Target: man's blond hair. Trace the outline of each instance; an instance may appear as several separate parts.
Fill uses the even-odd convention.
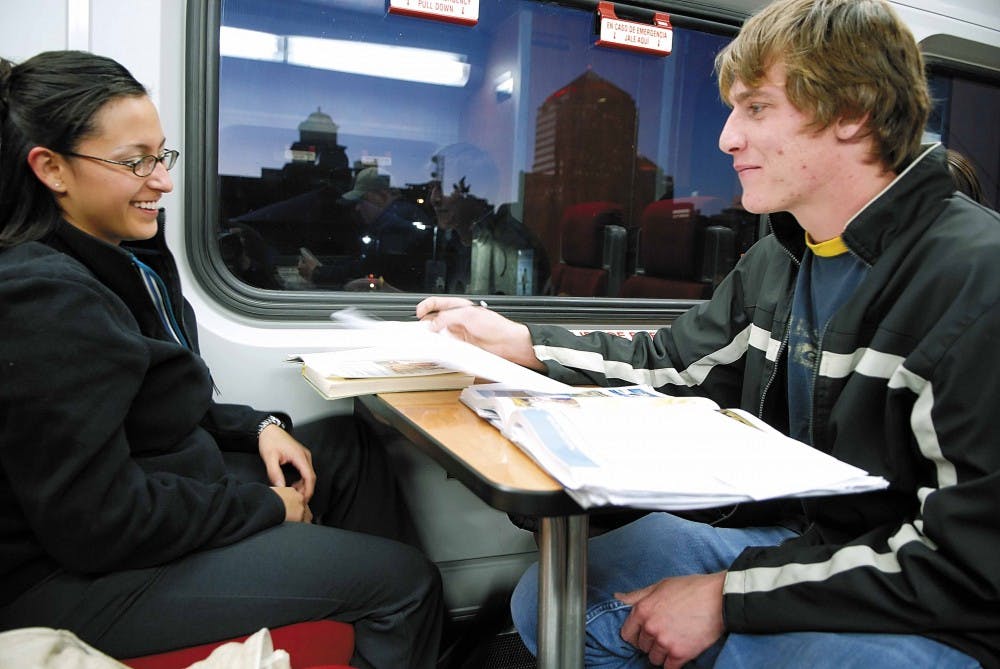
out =
[[[885,0],[776,0],[747,21],[734,41],[715,58],[722,99],[728,101],[731,88],[736,80],[753,89],[763,81],[771,64],[782,63],[786,71],[785,93],[795,107],[811,116],[813,129],[824,129],[839,119],[856,120],[867,116],[866,127],[873,140],[875,156],[896,173],[919,154],[922,136],[931,105],[922,56],[911,32]]]

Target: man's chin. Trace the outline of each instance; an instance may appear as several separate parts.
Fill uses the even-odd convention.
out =
[[[746,211],[753,214],[762,214],[769,213],[774,210],[764,202],[754,201],[754,199],[744,195],[741,200],[741,206]]]

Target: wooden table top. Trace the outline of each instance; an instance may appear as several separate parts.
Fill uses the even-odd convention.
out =
[[[584,513],[564,492],[563,487],[495,428],[459,401],[459,390],[390,393],[357,397],[375,416],[396,428],[486,502],[501,510],[532,515],[562,515]]]

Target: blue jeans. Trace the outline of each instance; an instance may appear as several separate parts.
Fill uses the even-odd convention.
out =
[[[585,663],[587,667],[648,669],[651,665],[643,653],[620,638],[620,630],[631,608],[614,597],[614,592],[630,592],[670,576],[725,571],[746,546],[775,545],[795,534],[781,527],[721,528],[686,520],[666,513],[652,513],[634,522],[589,540],[588,553]],[[688,666],[726,669],[766,667],[774,669],[878,667],[906,669],[933,667],[940,669],[970,669],[981,666],[974,659],[955,649],[919,635],[798,632],[764,635],[728,633]],[[514,591],[511,604],[514,624],[530,650],[537,654],[538,573],[536,564],[527,571]]]

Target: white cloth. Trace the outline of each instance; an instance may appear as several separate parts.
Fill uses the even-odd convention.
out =
[[[4,669],[129,669],[125,665],[85,643],[69,631],[38,627],[18,629],[0,633],[0,666]],[[218,647],[206,658],[191,665],[188,669],[290,669],[290,658],[285,650],[274,650],[268,628],[263,628],[243,642],[230,642]]]

